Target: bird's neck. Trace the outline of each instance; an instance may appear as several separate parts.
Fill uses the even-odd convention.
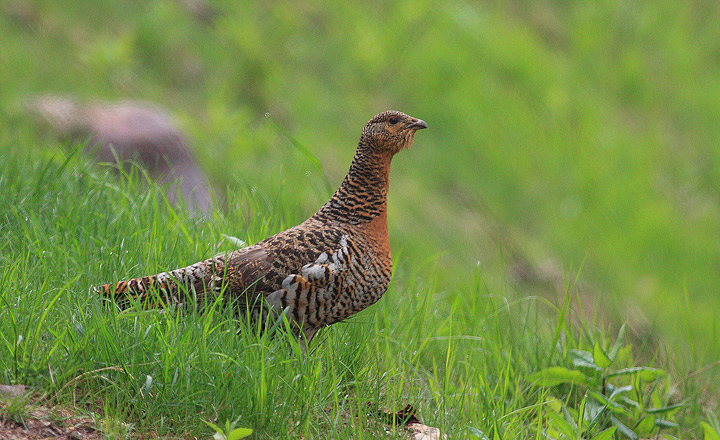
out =
[[[389,172],[392,155],[375,152],[361,141],[347,175],[337,190],[330,199],[314,216],[319,219],[330,219],[352,224],[359,224],[368,223],[380,217],[385,215],[387,207],[387,194],[389,183]]]

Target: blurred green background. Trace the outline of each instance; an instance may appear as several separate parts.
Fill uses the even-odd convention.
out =
[[[140,99],[166,107],[189,137],[192,149],[219,196],[245,186],[300,207],[308,216],[330,195],[324,179],[334,188],[346,173],[363,123],[380,111],[395,108],[427,121],[431,129],[418,133],[414,148],[397,156],[391,174],[390,227],[396,264],[421,265],[437,273],[441,290],[462,292],[477,270],[497,294],[560,296],[573,281],[585,308],[611,326],[627,319],[636,337],[653,347],[658,339],[672,343],[675,352],[712,361],[720,358],[720,295],[720,3],[712,1],[504,1],[476,2],[424,0],[405,2],[216,1],[180,0],[110,2],[5,0],[2,4],[0,58],[0,148],[55,155],[63,146],[32,122],[22,103],[30,96],[48,93],[73,95],[81,99]],[[285,132],[322,162],[324,176],[292,144]],[[287,227],[304,218],[282,219]]]

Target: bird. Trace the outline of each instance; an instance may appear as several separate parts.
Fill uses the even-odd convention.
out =
[[[306,345],[320,329],[343,320],[376,303],[388,289],[392,273],[392,260],[387,219],[387,198],[391,160],[396,154],[412,145],[416,131],[429,127],[426,122],[398,111],[389,110],[381,113],[369,120],[362,130],[356,151],[348,172],[339,187],[325,204],[304,222],[249,246],[181,268],[157,274],[103,285],[95,288],[99,294],[121,306],[137,302],[149,308],[181,303],[186,297],[199,304],[222,295],[233,299],[239,312],[253,320],[267,323],[270,316],[286,316],[305,353]]]
[[[163,185],[167,185],[167,198],[173,205],[178,202],[181,194],[186,207],[192,211],[208,214],[212,206],[212,199],[206,177],[188,148],[186,138],[176,126],[166,110],[154,104],[142,101],[126,100],[115,102],[83,102],[70,96],[52,95],[42,95],[30,99],[27,104],[28,109],[51,127],[58,137],[74,140],[87,140],[84,152],[99,162],[114,163],[119,160],[126,167],[131,161],[142,165],[152,179]]]

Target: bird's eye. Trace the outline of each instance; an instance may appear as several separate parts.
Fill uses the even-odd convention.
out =
[[[399,122],[398,118],[394,117],[390,117],[388,120],[388,122],[392,125],[397,124]]]

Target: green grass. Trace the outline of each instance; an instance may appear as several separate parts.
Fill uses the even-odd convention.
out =
[[[573,310],[571,288],[560,310],[539,298],[514,299],[489,291],[480,270],[459,289],[445,290],[438,285],[433,262],[417,264],[401,257],[390,289],[381,302],[352,319],[320,332],[304,359],[296,342],[281,326],[274,334],[262,334],[250,323],[238,322],[227,302],[208,305],[203,314],[192,308],[166,311],[131,309],[119,312],[88,291],[91,285],[191,262],[233,248],[223,234],[249,241],[287,226],[286,221],[299,215],[290,204],[269,200],[250,190],[228,199],[228,214],[215,213],[210,219],[198,219],[168,205],[157,188],[143,184],[143,177],[134,172],[117,181],[108,170],[79,161],[77,157],[28,159],[25,154],[4,154],[1,160],[0,203],[2,259],[0,324],[3,328],[0,375],[6,383],[23,383],[42,391],[53,402],[91,410],[108,435],[121,435],[132,429],[144,436],[192,437],[212,434],[205,422],[223,426],[227,420],[254,430],[253,438],[393,438],[401,428],[384,423],[377,411],[392,413],[413,404],[425,424],[439,428],[451,438],[536,438],[543,432],[553,432],[561,402],[574,412],[588,390],[603,391],[589,369],[587,384],[553,383],[551,388],[538,388],[530,379],[548,367],[579,368],[572,360],[578,349],[592,354],[594,345],[612,347],[605,333]],[[678,439],[697,432],[707,396],[695,388],[703,383],[674,374],[657,383],[654,391],[636,383],[632,393],[646,396],[645,409],[683,403],[671,416]],[[643,365],[633,360],[633,348],[620,339],[617,345],[622,348],[614,369]],[[610,426],[607,417],[586,428],[597,432]],[[624,416],[631,421],[639,418],[639,409]]]
[[[681,434],[699,436],[698,419],[717,427],[719,362],[720,208],[718,65],[720,7],[713,1],[483,3],[428,1],[341,5],[298,2],[212,2],[218,14],[211,24],[198,19],[178,2],[166,0],[97,5],[78,0],[64,2],[11,0],[1,5],[0,81],[0,202],[1,319],[5,347],[0,359],[5,381],[31,382],[61,400],[101,410],[109,424],[129,421],[145,432],[209,433],[205,419],[221,427],[238,417],[260,437],[286,437],[290,428],[314,438],[345,429],[370,438],[387,428],[361,414],[367,401],[393,412],[410,402],[418,407],[424,421],[460,438],[472,435],[468,425],[503,438],[534,437],[535,429],[552,425],[539,402],[568,395],[569,414],[580,409],[579,388],[538,391],[524,382],[528,375],[554,365],[575,369],[569,350],[594,351],[597,339],[609,350],[623,321],[634,356],[619,357],[621,366],[654,366],[668,372],[659,395],[689,403],[676,417]],[[228,336],[234,327],[225,309],[206,317],[187,311],[169,315],[133,312],[116,315],[93,299],[88,288],[95,284],[176,267],[234,248],[226,234],[251,243],[304,219],[322,204],[347,170],[363,122],[389,107],[426,119],[431,128],[418,134],[414,147],[395,158],[391,179],[389,223],[396,270],[390,292],[375,308],[326,332],[307,361],[295,357],[287,340]],[[86,99],[145,99],[168,107],[191,140],[191,146],[214,186],[219,209],[206,221],[169,208],[153,189],[115,179],[74,157],[63,167],[65,147],[30,120],[21,101],[38,93],[69,93]],[[210,386],[205,383],[225,367],[238,378]],[[270,400],[239,399],[264,382]],[[280,363],[258,363],[262,351],[282,354]],[[576,305],[563,312],[568,284]],[[590,323],[576,319],[575,308],[582,308]],[[241,359],[252,366],[246,371],[233,362]],[[150,394],[142,388],[151,375]],[[210,353],[225,353],[225,362]]]

